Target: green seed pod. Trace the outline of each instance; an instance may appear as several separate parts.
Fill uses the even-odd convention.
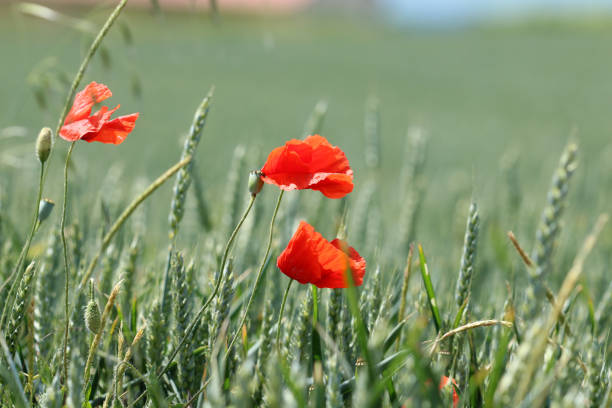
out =
[[[248,185],[249,191],[250,192],[252,196],[256,196],[262,189],[264,183],[262,178],[263,174],[259,171],[255,170],[256,171],[251,171],[249,175]]]
[[[101,324],[101,320],[100,311],[97,304],[92,298],[88,303],[85,309],[85,322],[86,326],[92,333],[96,334],[100,329]]]
[[[55,205],[55,203],[51,200],[47,198],[44,198],[40,201],[39,206],[38,219],[39,223],[41,223],[46,220],[51,213]]]
[[[50,154],[53,143],[53,134],[51,129],[47,127],[43,127],[39,133],[36,143],[36,154],[42,165],[47,160]]]

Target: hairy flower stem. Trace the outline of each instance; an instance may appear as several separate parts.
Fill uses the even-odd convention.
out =
[[[29,250],[32,239],[37,229],[38,219],[39,205],[42,195],[44,179],[44,173],[45,165],[41,164],[40,176],[39,181],[39,186],[35,206],[31,230],[17,261],[15,268],[11,274],[0,288],[0,294],[6,285],[15,277],[10,289],[9,293],[6,299],[2,314],[0,318],[0,327],[4,327],[5,320],[8,310],[12,309],[11,299],[25,271],[21,272],[23,263]],[[8,307],[10,303],[11,308]]]
[[[268,241],[264,257],[262,259],[256,279],[247,304],[242,316],[240,323],[228,347],[228,356],[246,320],[248,313],[261,279],[271,248],[273,236],[275,220],[283,197],[284,190],[281,190],[271,220]]]
[[[64,174],[64,184],[63,197],[62,212],[60,228],[60,233],[63,249],[63,254],[65,273],[65,299],[64,303],[65,309],[65,318],[64,337],[62,351],[63,373],[63,383],[67,385],[68,375],[68,370],[67,347],[68,342],[69,320],[69,263],[67,251],[67,247],[65,233],[65,224],[67,204],[68,184],[68,169],[70,158],[76,142],[77,141],[71,143],[70,147],[67,153],[65,161]]]
[[[58,121],[56,128],[55,135],[59,135],[62,126],[68,114],[72,100],[90,62],[97,49],[126,4],[128,0],[121,0],[108,18],[98,34],[92,43],[79,68],[72,83],[70,90],[66,98],[63,109]],[[67,344],[69,324],[68,307],[68,272],[67,251],[64,231],[66,210],[67,186],[67,168],[70,156],[74,147],[75,141],[70,146],[66,159],[66,164],[64,173],[64,192],[61,225],[61,236],[63,247],[66,278],[65,287],[65,306],[66,318],[63,349],[63,384],[67,384]]]
[[[213,292],[199,310],[188,326],[182,338],[166,363],[159,372],[158,377],[159,378],[165,373],[176,356],[186,341],[191,335],[191,333],[205,311],[211,303],[218,293],[223,277],[223,273],[231,247],[239,231],[247,217],[255,201],[256,195],[251,195],[251,198],[247,207],[240,220],[231,235],[226,245],[223,255],[220,267],[220,272],[214,287]]]
[[[279,314],[277,327],[276,340],[276,346],[278,350],[280,347],[280,336],[282,320],[283,315],[286,302],[290,288],[294,280],[290,279],[283,297]]]

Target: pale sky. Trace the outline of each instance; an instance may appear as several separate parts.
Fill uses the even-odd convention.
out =
[[[596,15],[600,13],[612,13],[612,0],[379,0],[390,16],[400,21],[430,24],[461,24],[480,20],[499,19],[506,19],[536,14],[545,15],[574,14]]]

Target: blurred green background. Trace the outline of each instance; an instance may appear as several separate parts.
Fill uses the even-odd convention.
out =
[[[82,84],[93,80],[107,84],[114,94],[108,105],[122,104],[118,114],[141,112],[135,130],[121,146],[79,143],[73,155],[72,192],[88,199],[79,209],[79,198],[71,203],[77,214],[95,210],[95,198],[101,189],[110,201],[113,193],[125,198],[135,195],[134,181],[141,178],[153,179],[178,159],[184,135],[190,124],[195,108],[211,86],[215,86],[214,101],[197,155],[198,167],[213,213],[219,208],[234,147],[245,144],[251,167],[261,167],[269,150],[292,138],[299,138],[315,103],[323,98],[329,105],[322,132],[332,143],[343,147],[355,171],[356,189],[370,176],[364,160],[364,114],[369,96],[380,100],[381,118],[382,167],[376,178],[380,188],[379,200],[385,221],[392,228],[399,207],[397,192],[407,128],[420,125],[429,137],[425,175],[427,183],[418,237],[430,250],[433,266],[450,246],[459,251],[470,197],[479,201],[485,223],[501,212],[506,195],[500,160],[515,153],[523,201],[519,217],[501,221],[500,232],[512,229],[530,246],[552,173],[567,140],[580,143],[580,167],[570,193],[571,230],[583,234],[599,212],[610,210],[612,162],[610,101],[612,97],[612,25],[606,20],[536,20],[465,28],[409,29],[388,25],[369,16],[348,17],[334,14],[310,12],[292,16],[222,15],[215,20],[205,13],[167,13],[155,16],[145,10],[128,9],[105,41],[106,51],[95,58]],[[92,38],[69,27],[26,16],[10,7],[0,7],[0,180],[4,206],[11,206],[17,220],[26,217],[34,190],[37,169],[32,147],[40,126],[55,127],[67,88],[60,78],[71,80]],[[61,174],[67,143],[58,139],[45,194],[61,203]],[[154,200],[149,226],[158,231],[165,230],[171,188],[166,187]],[[93,11],[80,9],[61,10],[67,15],[85,18],[100,26],[110,9],[100,8]],[[43,91],[47,107],[41,109],[35,93],[43,76],[49,76],[51,87]],[[26,128],[23,136],[14,136],[14,126]],[[390,227],[382,242],[394,238]],[[266,199],[274,200],[271,187]]]

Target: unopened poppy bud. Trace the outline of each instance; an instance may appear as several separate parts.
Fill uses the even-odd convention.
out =
[[[97,304],[95,300],[91,299],[88,303],[85,310],[85,322],[86,326],[92,333],[97,334],[100,329],[101,323],[101,318],[99,309]]]
[[[55,205],[55,203],[51,200],[47,198],[43,198],[40,202],[39,204],[38,219],[39,223],[41,223],[48,218],[48,217],[51,213]]]
[[[255,170],[250,172],[248,183],[249,192],[250,192],[252,196],[256,196],[261,190],[263,187],[264,181],[263,183],[262,175],[263,175],[261,171],[259,171]]]
[[[48,158],[50,154],[52,146],[53,140],[53,134],[51,129],[47,127],[43,127],[39,133],[36,143],[36,154],[41,164],[45,162]]]

